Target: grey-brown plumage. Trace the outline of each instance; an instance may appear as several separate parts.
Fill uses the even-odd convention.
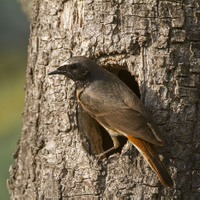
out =
[[[171,178],[167,171],[159,159],[159,158],[152,146],[152,144],[162,146],[163,142],[158,133],[158,129],[152,121],[150,116],[146,110],[143,104],[137,96],[116,76],[106,70],[88,58],[82,57],[74,57],[69,59],[64,63],[55,71],[49,73],[49,75],[56,74],[62,74],[70,78],[76,82],[77,86],[77,97],[82,107],[106,129],[109,133],[113,141],[114,147],[100,154],[101,156],[118,147],[119,143],[116,136],[122,135],[128,138],[146,159],[152,168],[154,169],[164,186],[171,187],[173,183]]]

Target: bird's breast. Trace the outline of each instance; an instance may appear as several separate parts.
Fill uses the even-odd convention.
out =
[[[107,82],[95,82],[97,83],[92,83],[90,86],[85,88],[81,90],[77,90],[77,97],[79,101],[83,108],[93,116],[103,114],[107,112],[111,112],[117,109],[122,106],[123,102],[120,100],[119,95],[117,89],[114,85]]]

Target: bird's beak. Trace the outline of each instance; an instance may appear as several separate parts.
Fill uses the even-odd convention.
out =
[[[63,76],[66,72],[66,69],[63,69],[63,67],[59,67],[59,68],[54,71],[53,71],[47,74],[50,75],[59,74],[63,74]]]
[[[56,71],[53,71],[47,74],[49,75],[60,74],[60,72],[58,70],[54,70]]]

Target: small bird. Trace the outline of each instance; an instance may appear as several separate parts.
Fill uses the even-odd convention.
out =
[[[113,147],[98,155],[100,157],[119,147],[120,144],[116,136],[125,136],[139,151],[147,161],[159,178],[164,187],[172,187],[173,183],[172,179],[152,145],[163,146],[163,141],[158,135],[159,132],[157,127],[153,122],[145,107],[141,101],[128,86],[117,77],[90,59],[85,57],[80,56],[70,58],[54,71],[47,75],[61,74],[75,81],[77,88],[76,94],[77,98],[84,110],[85,110],[105,128],[110,135],[113,142]]]

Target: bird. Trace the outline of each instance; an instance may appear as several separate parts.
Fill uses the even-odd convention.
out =
[[[128,86],[115,75],[108,71],[91,59],[83,56],[76,56],[68,59],[64,62],[55,70],[47,74],[50,75],[63,75],[74,81],[76,85],[76,96],[82,108],[102,126],[104,127],[109,134],[113,142],[113,147],[96,156],[101,157],[113,150],[118,148],[120,144],[117,136],[125,136],[136,148],[146,160],[152,169],[154,170],[164,187],[168,188],[173,186],[173,181],[169,173],[159,157],[153,145],[159,146],[163,146],[164,142],[159,135],[160,133],[157,126],[153,121],[151,116],[140,99],[137,96]]]

